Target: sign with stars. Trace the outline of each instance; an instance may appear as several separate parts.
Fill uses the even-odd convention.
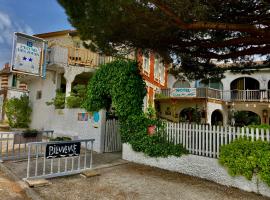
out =
[[[45,77],[46,67],[46,42],[42,39],[24,34],[20,33],[15,33],[14,37],[14,41],[12,59],[11,63],[12,69],[13,72],[39,76]]]

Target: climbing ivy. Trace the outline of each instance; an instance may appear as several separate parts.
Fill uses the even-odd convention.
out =
[[[165,157],[169,155],[173,155],[180,156],[187,151],[180,145],[175,145],[166,141],[166,137],[164,129],[161,122],[159,120],[150,118],[145,115],[142,110],[143,100],[146,94],[146,86],[141,76],[137,63],[133,61],[121,60],[116,60],[116,61],[100,66],[88,84],[86,98],[83,107],[90,112],[98,111],[101,109],[109,109],[111,105],[114,105],[115,111],[120,121],[120,130],[123,143],[124,142],[130,143],[135,151],[140,151],[150,156],[158,157],[161,156]],[[147,133],[148,126],[153,126],[154,124],[157,128],[156,134],[150,137]]]

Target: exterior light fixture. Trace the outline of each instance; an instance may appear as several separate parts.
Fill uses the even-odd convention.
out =
[[[267,117],[268,115],[268,111],[267,110],[263,110],[263,117]]]
[[[256,104],[254,104],[253,107],[256,108]]]

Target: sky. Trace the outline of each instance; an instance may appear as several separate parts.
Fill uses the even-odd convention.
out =
[[[10,62],[12,49],[13,33],[16,32],[20,32],[32,35],[33,34],[50,32],[68,29],[74,29],[70,24],[65,13],[64,9],[60,6],[56,0],[0,0],[0,69],[6,62]]]

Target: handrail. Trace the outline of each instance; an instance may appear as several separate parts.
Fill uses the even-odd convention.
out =
[[[229,101],[266,101],[270,102],[270,91],[269,89],[251,90],[240,90],[236,89],[232,90],[221,90],[213,88],[207,88],[203,87],[205,88],[196,88],[196,96],[194,97],[201,98],[209,98],[222,100]],[[167,97],[172,97],[171,94],[171,88],[165,88],[167,89],[162,89],[159,91],[157,91],[157,94],[159,93]],[[180,95],[179,97],[177,96],[173,98],[175,98],[190,97],[188,96],[184,96]],[[159,97],[158,95],[156,96]]]

